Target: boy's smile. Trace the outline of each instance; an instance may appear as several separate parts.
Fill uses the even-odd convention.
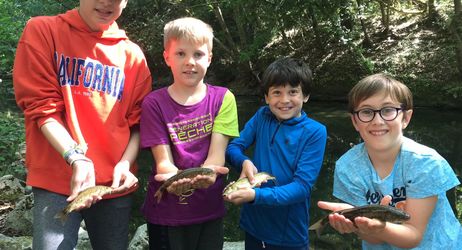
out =
[[[92,31],[100,31],[106,29],[110,25],[120,16],[123,10],[126,6],[128,0],[102,0],[98,1],[90,0],[80,0],[79,14]]]
[[[296,117],[300,117],[303,104],[307,102],[309,97],[305,97],[302,92],[301,86],[293,87],[288,84],[283,85],[285,86],[274,86],[269,88],[268,92],[265,96],[265,100],[273,114],[275,115],[277,119],[281,121],[290,119]]]

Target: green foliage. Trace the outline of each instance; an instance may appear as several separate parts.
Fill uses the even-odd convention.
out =
[[[52,15],[63,12],[69,8],[75,7],[75,1],[69,0],[60,1],[48,0],[17,0],[13,1],[9,0],[0,0],[0,26],[0,79],[7,78],[11,75],[15,52],[18,40],[27,21],[31,17],[39,15]]]
[[[10,174],[20,179],[25,179],[24,155],[25,151],[25,138],[24,133],[23,120],[17,113],[13,113],[8,111],[0,111],[0,176]]]
[[[292,56],[305,59],[314,70],[316,83],[322,86],[323,95],[333,97],[337,99],[345,96],[351,84],[366,74],[382,71],[391,73],[399,78],[421,78],[430,84],[419,84],[416,94],[433,92],[429,85],[441,90],[442,100],[460,100],[462,83],[457,68],[462,62],[457,62],[454,50],[458,43],[451,37],[449,24],[453,18],[453,2],[449,0],[436,1],[439,19],[428,22],[425,11],[426,1],[411,4],[407,1],[387,1],[388,5],[380,5],[381,1],[349,0],[300,0],[286,1],[264,0],[227,0],[223,1],[201,0],[138,0],[129,2],[118,22],[132,40],[139,44],[145,53],[156,85],[165,85],[171,82],[169,69],[165,64],[163,58],[163,26],[170,20],[185,16],[192,16],[202,19],[213,27],[216,39],[213,53],[214,57],[208,76],[218,83],[232,83],[240,86],[253,88],[258,87],[256,76],[264,70],[274,59],[284,56]],[[0,0],[0,77],[7,79],[11,72],[15,48],[24,24],[31,16],[61,13],[79,4],[74,0],[22,0],[12,1]],[[385,29],[383,22],[384,13],[390,13],[389,21]],[[387,27],[390,33],[383,33]]]

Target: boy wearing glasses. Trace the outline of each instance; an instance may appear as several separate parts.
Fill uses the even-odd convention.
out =
[[[406,248],[429,249],[458,249],[462,241],[462,227],[453,212],[446,196],[446,191],[460,184],[449,163],[434,150],[403,136],[403,131],[409,124],[413,111],[412,94],[404,84],[384,74],[374,74],[363,79],[349,92],[349,109],[353,125],[365,142],[352,148],[336,162],[333,196],[346,203],[318,202],[320,208],[336,211],[354,206],[373,204],[396,206],[410,214],[411,219],[403,224],[396,224],[358,216],[352,221],[336,213],[329,215],[329,220],[332,227],[341,233],[356,233],[362,240],[363,249],[389,249]]]

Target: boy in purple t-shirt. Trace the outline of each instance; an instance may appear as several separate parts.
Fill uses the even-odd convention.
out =
[[[148,192],[141,210],[147,220],[150,249],[221,249],[223,245],[223,220],[225,209],[222,196],[223,182],[222,174],[226,174],[229,170],[224,167],[226,146],[230,137],[239,137],[236,102],[233,95],[228,89],[207,84],[203,81],[212,56],[213,30],[209,25],[195,18],[180,18],[166,24],[164,28],[164,59],[172,72],[174,81],[170,86],[152,92],[143,100],[141,119],[141,147],[151,149],[155,162],[152,174],[149,179]],[[171,193],[192,185],[203,187],[194,191],[183,202],[179,202],[179,197],[166,192],[158,203],[153,195],[167,178],[182,170],[200,166],[213,169],[215,174],[211,177],[207,176],[198,176],[192,179],[183,179],[172,184],[168,190]]]

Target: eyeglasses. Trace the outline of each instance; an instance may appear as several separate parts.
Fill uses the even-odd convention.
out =
[[[376,113],[378,113],[383,120],[388,121],[392,121],[398,117],[399,111],[405,110],[403,108],[387,107],[383,107],[382,109],[376,110],[368,108],[363,109],[356,111],[353,112],[353,114],[356,114],[359,120],[365,123],[372,121],[375,117]]]

